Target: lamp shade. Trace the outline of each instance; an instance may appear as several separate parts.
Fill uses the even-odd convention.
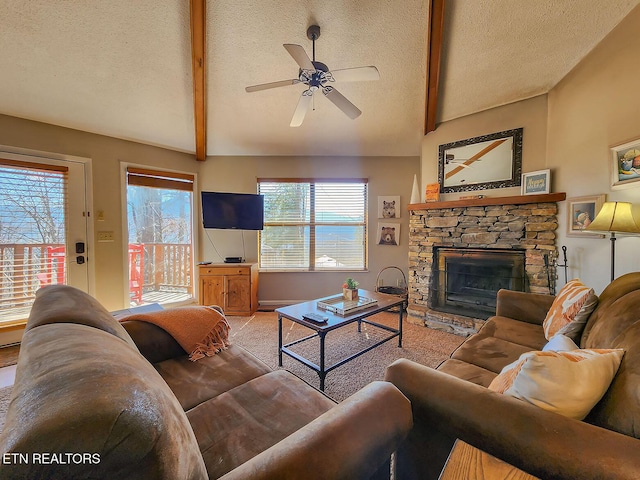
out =
[[[628,202],[605,202],[596,217],[585,230],[607,232],[640,233],[640,208]]]

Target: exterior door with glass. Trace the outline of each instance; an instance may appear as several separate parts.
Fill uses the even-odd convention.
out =
[[[67,284],[89,292],[89,261],[87,190],[87,166],[85,161],[47,158],[0,151],[0,322],[23,321],[28,315],[37,290],[41,287],[53,284]]]

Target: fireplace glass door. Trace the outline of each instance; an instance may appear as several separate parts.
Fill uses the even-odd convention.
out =
[[[497,291],[503,289],[525,291],[525,255],[523,250],[452,248],[437,248],[434,275],[432,283],[431,309],[440,311],[485,319],[495,314]]]

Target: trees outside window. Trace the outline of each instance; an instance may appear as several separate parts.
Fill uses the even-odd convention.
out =
[[[156,302],[167,303],[186,300],[193,297],[193,175],[158,171],[129,167],[127,171],[127,211],[129,254],[129,282],[131,302],[135,304]]]

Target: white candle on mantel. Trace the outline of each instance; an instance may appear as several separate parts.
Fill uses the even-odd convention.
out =
[[[413,186],[412,190],[410,203],[412,204],[416,204],[421,203],[420,189],[418,183],[417,178],[417,174],[414,174]]]

